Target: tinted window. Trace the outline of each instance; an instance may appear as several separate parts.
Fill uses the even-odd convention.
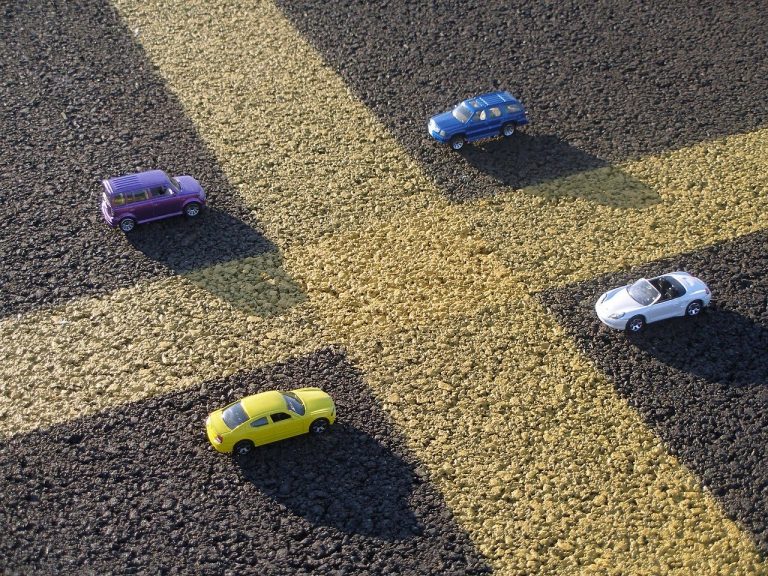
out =
[[[240,402],[239,402],[227,408],[223,411],[222,416],[223,421],[229,429],[233,429],[248,420],[248,416]]]
[[[301,416],[305,415],[305,408],[303,404],[296,394],[292,392],[285,392],[282,393],[287,405],[288,409]]]
[[[151,195],[154,197],[162,196],[168,193],[168,191],[165,187],[161,186],[157,186],[159,187],[154,187],[150,189]]]
[[[500,117],[502,113],[501,112],[500,108],[496,107],[493,107],[489,109],[490,116],[493,118],[497,118]]]
[[[258,427],[266,425],[268,421],[266,417],[262,417],[251,422],[250,426],[253,427]]]
[[[138,202],[149,199],[148,189],[143,189],[137,191],[129,192],[125,194],[125,199],[126,203],[131,203]]]
[[[283,413],[276,413],[271,415],[272,421],[274,422],[278,422],[283,420],[287,420],[291,418],[289,414]]]
[[[470,119],[472,112],[466,105],[462,103],[458,106],[452,111],[452,115],[458,120],[463,123],[465,123]]]
[[[113,206],[120,206],[125,204],[125,199],[124,194],[120,193],[113,196],[112,197],[111,202]]]

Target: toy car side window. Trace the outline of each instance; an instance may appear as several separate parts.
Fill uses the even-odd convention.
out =
[[[251,422],[250,426],[253,427],[259,427],[268,424],[268,421],[266,417],[262,417],[255,420]]]
[[[148,189],[143,189],[141,190],[135,191],[131,193],[126,193],[126,203],[131,203],[143,201],[149,198]]]
[[[292,417],[288,414],[284,413],[280,412],[282,413],[276,413],[271,415],[272,421],[276,423],[277,422],[284,420],[290,419]]]
[[[506,107],[507,112],[512,113],[516,113],[521,111],[521,107],[519,105],[513,104],[507,104]]]
[[[491,107],[488,111],[491,117],[492,118],[496,118],[500,117],[502,113],[501,112],[500,108],[496,107]]]
[[[160,197],[167,194],[169,192],[168,191],[165,187],[161,186],[157,186],[150,189],[151,196],[154,197]]]
[[[125,196],[121,193],[117,194],[112,197],[112,205],[115,206],[121,206],[125,204],[126,202]]]
[[[483,110],[478,112],[473,116],[473,121],[477,122],[480,121],[485,121],[487,116],[486,117],[486,112],[487,111]]]

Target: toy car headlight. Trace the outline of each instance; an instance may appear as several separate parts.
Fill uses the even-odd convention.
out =
[[[443,129],[439,129],[438,132],[441,137],[446,137],[447,133]]]
[[[609,318],[612,319],[619,319],[626,315],[625,314],[624,312],[619,312],[621,313],[614,313],[609,315]]]

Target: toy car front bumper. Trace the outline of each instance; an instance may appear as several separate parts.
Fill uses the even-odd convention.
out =
[[[624,330],[628,321],[629,317],[626,315],[618,319],[614,319],[603,313],[596,307],[595,311],[600,321],[609,327],[618,330]]]
[[[437,130],[429,129],[428,131],[431,137],[438,141],[443,143],[448,142],[448,136],[441,136],[439,132]]]

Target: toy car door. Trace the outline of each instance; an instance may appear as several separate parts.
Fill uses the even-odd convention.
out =
[[[500,133],[504,117],[503,116],[501,106],[492,106],[487,109],[487,114],[486,125],[488,136],[494,136]]]
[[[300,418],[297,416],[293,416],[288,412],[279,412],[269,415],[272,423],[267,427],[272,441],[279,440],[300,434],[302,432],[300,424]]]
[[[484,109],[475,112],[468,122],[466,132],[468,141],[476,140],[487,137],[488,129],[487,123],[488,117],[488,112]]]
[[[131,213],[139,223],[152,219],[154,215],[154,209],[153,204],[150,198],[148,189],[142,189],[125,193],[125,203],[122,207],[121,213],[127,214]]]
[[[164,186],[158,186],[150,189],[152,200],[154,207],[154,214],[156,218],[181,214],[180,200],[178,196],[170,187]]]

